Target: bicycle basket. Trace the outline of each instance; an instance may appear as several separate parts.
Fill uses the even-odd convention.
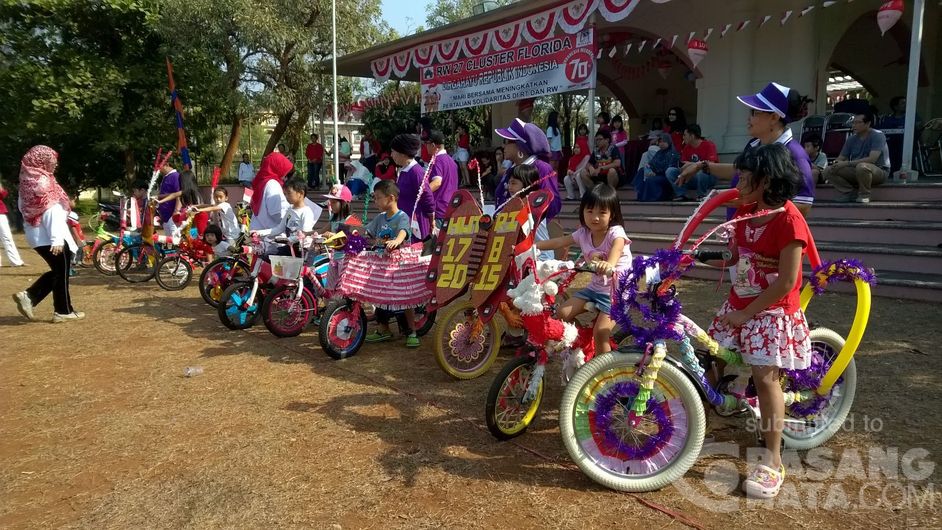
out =
[[[270,258],[273,276],[281,279],[292,280],[296,280],[300,278],[303,261],[301,258],[284,256],[278,256],[272,255]]]

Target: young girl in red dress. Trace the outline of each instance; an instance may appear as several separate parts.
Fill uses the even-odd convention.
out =
[[[811,350],[808,325],[799,303],[802,258],[812,240],[809,229],[802,215],[789,199],[795,195],[802,177],[786,148],[777,143],[745,151],[734,163],[740,174],[739,186],[741,205],[736,212],[736,217],[763,211],[772,211],[766,215],[737,223],[730,247],[733,255],[728,265],[736,265],[735,279],[729,296],[707,332],[723,346],[736,350],[751,367],[761,414],[760,427],[768,453],[766,465],[756,465],[743,484],[744,492],[751,497],[771,498],[777,494],[784,480],[785,471],[781,458],[781,437],[785,410],[779,370],[800,370],[810,366]]]

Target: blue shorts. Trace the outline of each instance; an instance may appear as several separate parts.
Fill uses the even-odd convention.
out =
[[[593,302],[598,310],[603,313],[610,316],[611,310],[611,298],[609,294],[603,294],[588,288],[584,288],[575,293],[574,297],[591,302]]]

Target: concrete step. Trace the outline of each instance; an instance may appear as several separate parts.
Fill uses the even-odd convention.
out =
[[[922,274],[916,275],[898,272],[877,270],[877,284],[872,290],[873,295],[878,297],[938,302],[942,302],[942,275],[934,274]],[[686,273],[686,277],[716,282],[719,286],[722,277],[722,290],[729,290],[730,281],[728,272],[697,264]],[[854,293],[856,289],[852,284],[841,282],[828,285],[828,292]],[[803,275],[807,278],[810,274],[810,269],[806,266]]]
[[[942,222],[942,202],[881,202],[875,201],[865,205],[853,203],[842,203],[823,201],[816,201],[809,219],[841,219],[919,221]],[[623,215],[660,216],[679,216],[688,217],[697,205],[693,202],[632,202],[623,206]],[[567,200],[564,205],[570,204]]]
[[[933,271],[942,270],[942,249],[935,247],[926,247],[903,245],[866,245],[820,242],[816,244],[823,260],[833,260],[843,258],[853,258],[861,260],[864,264],[879,271],[905,273],[920,275]],[[661,234],[648,234],[635,232],[630,235],[632,242],[631,248],[634,253],[651,254],[658,249],[669,247],[673,241],[673,237]],[[723,248],[717,243],[710,241],[704,244],[704,248]]]
[[[942,222],[894,221],[879,221],[846,219],[832,220],[822,220],[811,218],[808,223],[817,242],[848,242],[867,241],[868,243],[931,246],[942,244]],[[687,217],[671,216],[641,216],[631,215],[625,217],[625,225],[629,235],[635,232],[675,235],[679,233],[686,221]],[[567,232],[579,228],[578,215],[565,210],[558,218]],[[698,227],[696,234],[703,234],[726,218],[710,217]]]

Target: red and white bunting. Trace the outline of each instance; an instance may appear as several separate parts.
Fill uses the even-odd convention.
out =
[[[500,26],[491,32],[492,38],[492,47],[494,51],[504,50],[518,46],[520,44],[521,32],[521,23],[518,21]]]
[[[559,29],[568,34],[572,34],[582,30],[596,11],[607,22],[617,22],[631,15],[643,0],[573,0],[500,26],[488,28],[469,34],[421,44],[371,62],[371,71],[375,80],[383,83],[393,75],[402,78],[407,76],[411,68],[426,68],[434,63],[455,61],[459,56],[472,57],[481,56],[492,52],[547,39]],[[760,17],[705,29],[698,40],[696,31],[689,32],[686,43],[696,40],[707,42],[716,28],[722,39],[731,31],[741,32],[755,20],[757,30],[773,19],[773,14]],[[898,20],[897,15],[902,9],[903,0],[885,0],[877,17],[883,31]],[[778,19],[782,27],[797,13],[796,19],[804,17],[817,7],[824,9],[839,3],[848,3],[855,0],[824,0],[797,10],[785,10]],[[634,49],[641,53],[647,46],[648,40],[628,44],[624,47],[624,56]],[[652,41],[651,50],[666,48],[663,37]],[[616,57],[618,45],[611,44],[607,55]],[[676,46],[679,35],[671,37],[670,50]],[[656,4],[664,4],[671,0],[649,0]],[[600,48],[597,55],[601,58],[604,51]]]
[[[523,36],[526,41],[531,43],[547,39],[552,34],[556,26],[557,11],[553,10],[537,14],[527,19],[523,24]]]
[[[393,56],[392,65],[392,71],[397,77],[402,78],[406,75],[410,68],[412,61],[412,50],[408,49]]]
[[[559,6],[557,14],[557,20],[560,27],[568,34],[572,34],[582,30],[594,11],[598,8],[599,0],[578,0]]]
[[[631,14],[641,1],[639,0],[600,0],[598,7],[598,12],[606,21],[613,22],[619,21]]]
[[[384,82],[389,79],[391,71],[391,61],[390,57],[383,57],[385,58],[378,59],[371,62],[371,69],[375,80],[379,82]]]

